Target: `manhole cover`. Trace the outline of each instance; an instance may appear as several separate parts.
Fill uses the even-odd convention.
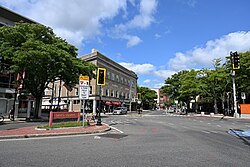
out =
[[[109,138],[120,139],[129,135],[121,134],[111,134],[107,133],[109,134],[98,135],[101,137],[105,137]]]

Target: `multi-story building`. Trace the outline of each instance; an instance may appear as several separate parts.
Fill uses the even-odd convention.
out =
[[[155,89],[151,89],[154,90],[157,94],[157,99],[155,99],[157,103],[157,108],[159,109],[163,109],[167,106],[165,105],[168,101],[169,103],[169,97],[165,95],[162,93],[161,94],[161,89],[157,88]]]
[[[14,99],[18,99],[17,94],[17,92],[15,88],[15,84],[16,78],[15,74],[11,73],[10,70],[10,65],[8,61],[3,58],[0,53],[0,114],[6,115],[5,114],[12,108],[14,108]],[[9,10],[1,6],[0,7],[0,27],[5,26],[14,26],[16,22],[20,22],[21,21],[31,23],[35,23],[35,22],[31,20]],[[23,111],[18,109],[22,108],[17,106],[19,105],[22,106],[26,106],[26,110],[28,102],[24,103],[21,101],[16,101],[15,114],[15,116],[21,116]]]
[[[106,80],[105,85],[101,87],[96,84],[96,79],[91,77],[90,84],[90,90],[89,99],[85,101],[85,111],[90,112],[96,113],[97,107],[101,100],[102,103],[102,110],[105,112],[110,112],[114,107],[119,106],[127,106],[129,110],[135,109],[135,99],[137,91],[137,75],[133,71],[129,70],[105,56],[99,52],[93,48],[92,53],[85,55],[79,58],[94,64],[98,67],[106,69]],[[54,90],[52,84],[50,84],[51,89],[46,89],[44,96],[48,98],[43,101],[43,105],[49,107],[51,102],[50,100],[53,92],[54,104],[55,106],[60,105],[62,109],[66,107],[68,111],[80,111],[81,106],[81,102],[79,98],[79,85],[75,86],[72,91],[68,91],[65,86],[61,86],[65,83],[58,81],[54,83]],[[59,103],[58,104],[58,99],[61,99]],[[100,101],[100,91],[101,93],[101,99]]]

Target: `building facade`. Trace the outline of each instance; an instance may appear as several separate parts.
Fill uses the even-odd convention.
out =
[[[31,108],[32,102],[26,99],[24,100],[19,100],[18,97],[18,92],[15,85],[16,77],[17,79],[16,75],[10,72],[10,65],[8,61],[3,58],[0,53],[0,114],[5,115],[7,115],[9,110],[13,108],[15,108],[15,116],[23,117],[22,116],[26,117],[28,106],[30,110]],[[16,22],[20,22],[21,21],[31,23],[35,23],[35,22],[31,20],[9,10],[1,6],[0,7],[0,27],[5,26],[14,26]],[[16,98],[15,106],[14,107],[14,102]]]
[[[100,86],[96,84],[96,79],[92,78],[89,82],[90,89],[89,94],[89,99],[85,101],[85,111],[90,112],[96,114],[99,105],[101,104],[102,112],[111,112],[115,107],[120,106],[124,106],[128,107],[128,110],[133,110],[136,104],[135,101],[137,90],[137,75],[133,71],[129,70],[117,63],[107,57],[96,50],[94,48],[91,53],[79,58],[94,64],[99,68],[106,68],[106,81],[104,86]],[[79,98],[79,85],[76,85],[70,92],[64,85],[63,87],[64,83],[58,81],[53,84],[50,84],[51,89],[46,89],[45,93],[45,97],[43,102],[43,106],[50,106],[53,92],[53,104],[61,109],[65,109],[65,106],[68,111],[81,111],[82,102]]]
[[[167,103],[169,102],[169,97],[165,95],[162,93],[161,94],[161,89],[157,88],[151,90],[154,90],[157,94],[157,99],[155,99],[157,103],[157,109],[165,109],[167,107],[166,104]]]

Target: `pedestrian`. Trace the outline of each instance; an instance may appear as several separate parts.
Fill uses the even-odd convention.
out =
[[[8,118],[12,120],[14,120],[14,109],[12,108],[10,109],[8,114],[9,114]]]

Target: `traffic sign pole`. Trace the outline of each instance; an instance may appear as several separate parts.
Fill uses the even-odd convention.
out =
[[[83,113],[82,111],[83,121],[83,127],[86,127],[84,126],[85,120],[85,99],[89,99],[89,76],[82,76],[82,74],[79,78],[79,97],[81,101],[80,109],[82,109]]]

